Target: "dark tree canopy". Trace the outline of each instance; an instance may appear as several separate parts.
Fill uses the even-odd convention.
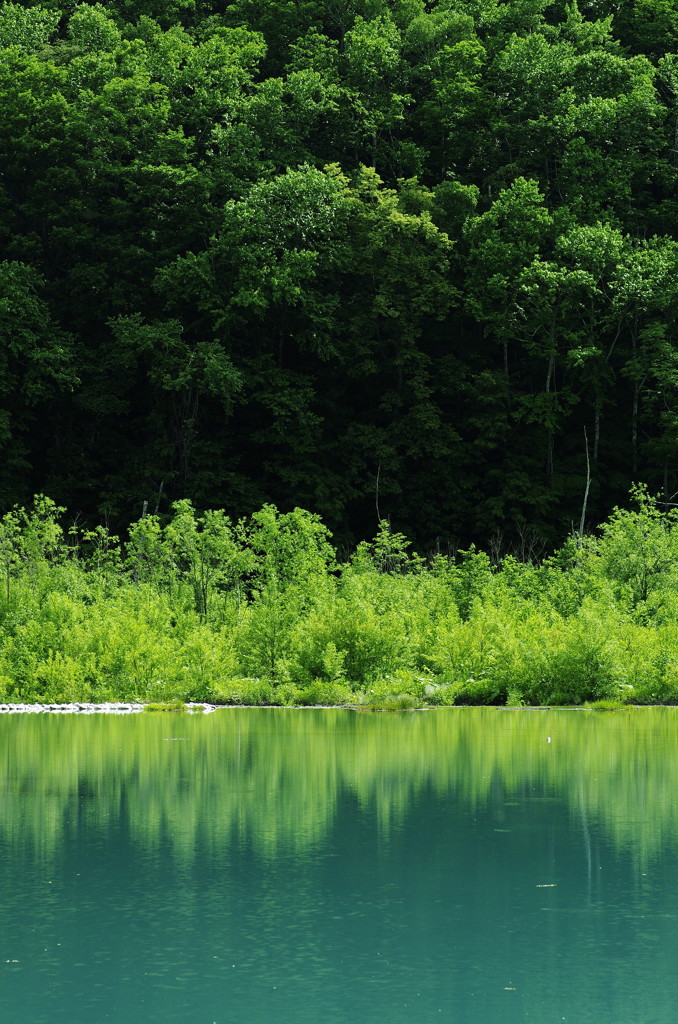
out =
[[[92,520],[104,513],[121,525],[137,517],[144,500],[161,513],[180,497],[239,516],[270,502],[317,512],[345,542],[372,534],[379,517],[424,545],[534,534],[555,541],[578,520],[590,461],[589,519],[600,521],[636,480],[669,497],[678,491],[678,8],[669,0],[564,2],[544,0],[123,0],[93,3],[0,3],[0,505],[5,509],[40,490]]]

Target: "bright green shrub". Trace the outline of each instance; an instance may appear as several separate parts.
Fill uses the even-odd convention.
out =
[[[664,514],[644,488],[637,488],[631,493],[638,506],[636,510],[615,509],[609,520],[601,526],[601,539],[591,547],[586,564],[589,573],[599,575],[611,581],[617,599],[625,606],[635,609],[665,591],[675,591],[678,585],[678,512],[674,509]]]
[[[217,595],[241,588],[243,578],[253,569],[255,562],[252,552],[246,548],[242,524],[234,527],[222,510],[210,511],[197,515],[191,502],[185,499],[173,503],[173,517],[162,529],[157,516],[146,516],[130,527],[130,538],[127,548],[126,568],[134,580],[148,582],[166,591],[176,600],[181,597],[183,587],[192,594],[192,605],[203,620],[212,612]]]
[[[377,535],[373,542],[360,542],[351,560],[351,567],[359,572],[375,570],[379,573],[400,575],[420,571],[423,566],[423,558],[407,551],[412,545],[403,534],[392,530],[391,524],[386,520],[380,520]]]
[[[494,625],[481,605],[477,605],[468,621],[462,621],[456,608],[450,610],[435,623],[431,646],[426,659],[431,674],[443,682],[457,686],[474,685],[492,679],[495,664]],[[494,690],[494,682],[488,682],[488,693]]]
[[[493,574],[489,557],[485,552],[477,551],[473,544],[468,550],[458,552],[458,561],[455,572],[452,578],[452,590],[461,618],[467,620],[470,616],[474,603],[483,597],[486,589],[491,582]]]
[[[276,579],[272,578],[263,584],[261,589],[253,598],[243,615],[237,632],[236,643],[238,662],[243,672],[250,676],[261,676],[273,681],[280,682],[286,678],[286,666],[292,641],[293,628],[303,612],[304,594],[297,588],[288,587],[284,592]]]
[[[87,702],[96,697],[92,687],[93,667],[90,659],[80,660],[58,651],[50,651],[47,657],[36,663],[33,669],[30,687],[27,690],[27,696],[42,702]]]
[[[302,681],[309,683],[316,678],[332,681],[331,676],[345,678],[350,686],[359,688],[379,677],[394,671],[406,656],[408,640],[403,621],[393,610],[379,611],[362,594],[349,587],[341,590],[341,596],[317,609],[312,610],[296,628],[292,668]]]
[[[231,679],[225,679],[214,688],[212,699],[218,703],[231,704],[245,706],[259,706],[273,704],[274,687],[269,681],[252,678],[242,677],[236,677]]]
[[[371,691],[365,701],[364,706],[374,710],[389,711],[415,710],[421,706],[416,697],[411,694],[398,692],[395,693],[383,691],[379,692]]]
[[[298,688],[295,703],[304,706],[335,706],[349,704],[355,701],[354,693],[349,687],[337,681],[316,680],[307,686]]]
[[[31,510],[17,509],[0,519],[0,699],[28,701],[135,699],[157,703],[210,700],[239,704],[362,704],[373,707],[433,707],[456,703],[567,704],[597,701],[630,702],[678,701],[678,551],[674,538],[676,515],[663,515],[641,491],[638,512],[616,512],[597,537],[579,544],[571,540],[539,566],[507,558],[498,572],[481,551],[462,552],[458,559],[434,558],[429,569],[407,550],[407,540],[383,524],[374,543],[361,545],[347,564],[337,566],[327,532],[317,518],[298,509],[284,516],[269,505],[245,524],[232,525],[221,513],[196,514],[189,502],[178,502],[167,525],[150,515],[133,525],[123,560],[118,541],[103,528],[81,533],[71,527],[67,544],[58,522],[59,508],[40,498]]]
[[[324,580],[335,565],[335,553],[330,543],[331,532],[322,524],[319,516],[298,508],[287,514],[282,514],[272,505],[265,505],[260,511],[252,515],[250,525],[247,531],[247,542],[255,557],[252,571],[255,589],[274,579],[280,591],[284,591],[291,585],[311,593],[319,581]]]

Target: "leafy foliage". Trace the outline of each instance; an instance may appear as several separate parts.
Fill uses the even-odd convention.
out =
[[[270,505],[234,525],[220,510],[197,515],[189,501],[178,501],[166,522],[148,514],[132,525],[124,542],[104,528],[61,528],[64,510],[42,496],[29,508],[17,507],[0,519],[0,699],[26,701],[134,699],[157,704],[195,699],[238,704],[305,705],[345,704],[384,709],[465,704],[581,704],[585,702],[650,703],[678,701],[678,512],[666,511],[641,488],[634,493],[637,509],[617,509],[597,534],[582,545],[569,542],[542,563],[523,563],[511,556],[495,567],[484,552],[473,549],[427,561],[407,551],[408,541],[383,523],[374,542],[361,544],[347,561],[340,561],[319,518],[300,509],[284,514]]]
[[[212,567],[204,508],[219,508],[232,525],[268,503],[288,513],[297,505],[323,517],[343,545],[351,546],[385,519],[428,551],[473,542],[509,550],[530,534],[551,547],[579,520],[586,486],[588,522],[600,522],[638,480],[671,501],[677,478],[676,331],[678,246],[675,145],[678,19],[669,0],[633,3],[461,0],[279,0],[217,4],[207,0],[112,0],[105,4],[23,0],[0,3],[0,507],[4,513],[44,489],[95,529],[103,511],[116,532],[124,532],[146,502],[164,522],[136,528],[150,546],[177,502],[190,499],[196,534],[178,533],[166,566],[134,554],[139,583],[152,568],[158,586],[176,560],[200,616],[230,588]]]

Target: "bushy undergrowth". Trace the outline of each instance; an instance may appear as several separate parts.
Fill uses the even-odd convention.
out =
[[[617,510],[593,538],[570,541],[539,565],[507,558],[497,566],[476,549],[427,561],[409,553],[406,539],[383,523],[374,542],[360,544],[350,560],[339,564],[327,530],[316,516],[298,509],[284,515],[269,505],[246,522],[231,523],[221,511],[198,515],[187,500],[177,503],[168,522],[149,515],[133,524],[124,542],[101,528],[83,533],[62,527],[64,511],[40,496],[31,509],[15,509],[0,520],[0,700],[26,702],[137,700],[159,705],[190,700],[252,705],[357,705],[376,710],[461,704],[580,704],[586,702],[641,703],[678,702],[678,515],[666,512],[643,491],[635,491],[633,510]]]

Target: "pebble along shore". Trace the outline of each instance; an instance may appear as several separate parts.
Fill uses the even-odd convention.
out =
[[[130,714],[143,711],[145,705],[138,703],[111,702],[99,704],[83,703],[57,704],[0,704],[0,714],[39,713],[70,714],[91,714],[95,713],[118,714]],[[186,708],[190,711],[200,711],[207,713],[215,711],[215,706],[201,703],[187,703]]]

